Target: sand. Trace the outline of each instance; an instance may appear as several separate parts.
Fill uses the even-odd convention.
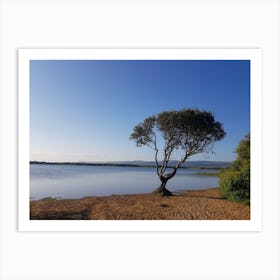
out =
[[[250,207],[241,203],[231,202],[222,198],[217,187],[205,190],[180,192],[173,196],[169,197],[163,197],[158,194],[113,195],[105,197],[87,197],[80,199],[44,199],[30,202],[30,219],[59,220],[154,220],[250,220]]]

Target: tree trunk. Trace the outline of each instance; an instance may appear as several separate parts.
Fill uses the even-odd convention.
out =
[[[173,194],[167,189],[166,189],[165,185],[166,187],[167,179],[166,181],[162,181],[160,187],[159,187],[152,192],[154,193],[158,193],[162,195],[163,196],[172,196]]]

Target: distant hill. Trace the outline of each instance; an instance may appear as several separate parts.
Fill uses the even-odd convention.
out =
[[[120,166],[127,167],[125,166],[140,167],[154,167],[156,162],[152,161],[140,161],[136,160],[134,161],[123,161],[101,162],[48,162],[30,161],[30,164],[47,164],[68,165],[83,165],[104,166]],[[231,162],[217,161],[187,161],[181,165],[181,167],[190,168],[207,169],[211,168],[214,169],[218,169],[230,167],[232,164]],[[177,161],[170,161],[168,165],[169,166],[175,166],[173,165],[177,163]],[[158,163],[161,165],[162,161]]]
[[[232,162],[218,161],[186,161],[180,166],[185,167],[196,167],[201,168],[214,167],[223,168],[230,167],[232,164]],[[129,165],[148,166],[154,166],[156,162],[152,161],[139,161],[135,160],[137,161],[124,161],[108,162],[110,165],[110,163],[115,164],[125,164]],[[177,163],[177,161],[171,160],[168,165],[171,166]],[[162,164],[161,160],[160,162],[159,160],[159,164]]]

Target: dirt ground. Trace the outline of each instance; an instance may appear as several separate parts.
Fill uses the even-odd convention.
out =
[[[228,201],[222,198],[217,188],[212,188],[205,190],[180,192],[173,196],[167,197],[163,197],[158,194],[113,195],[105,197],[87,197],[80,199],[44,199],[30,202],[30,219],[57,220],[152,220],[250,220],[250,207],[242,204]]]

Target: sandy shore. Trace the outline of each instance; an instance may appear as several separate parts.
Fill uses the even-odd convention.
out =
[[[170,197],[163,197],[157,194],[114,195],[105,197],[87,197],[80,199],[44,199],[30,202],[30,219],[47,219],[58,220],[62,219],[83,220],[154,220],[246,220],[250,219],[250,207],[242,204],[228,201],[222,198],[217,188],[213,188],[205,190],[183,192]]]

